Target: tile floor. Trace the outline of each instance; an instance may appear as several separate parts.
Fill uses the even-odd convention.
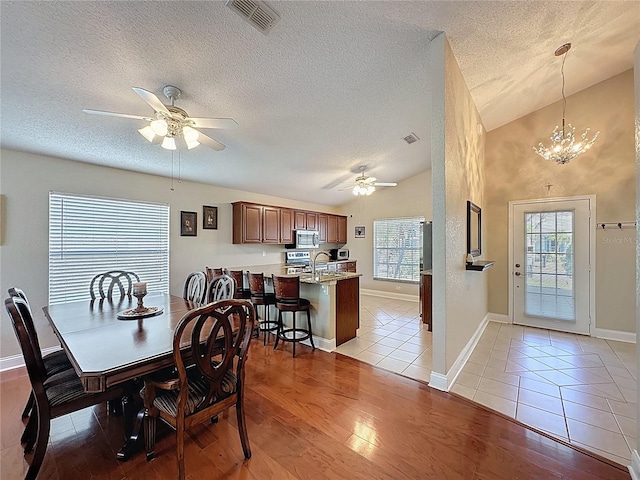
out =
[[[636,443],[637,392],[637,375],[635,345],[631,344],[533,328],[490,322],[451,390],[456,393],[568,442],[627,466]],[[428,382],[430,377],[432,334],[426,330],[420,320],[417,302],[403,301],[361,294],[361,324],[358,337],[336,348],[337,352],[406,376]]]

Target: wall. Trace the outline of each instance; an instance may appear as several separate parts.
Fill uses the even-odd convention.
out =
[[[452,51],[444,34],[440,34],[430,45],[432,60],[432,103],[433,109],[432,128],[433,215],[434,227],[433,304],[434,324],[433,371],[441,375],[447,374],[487,314],[487,273],[465,270],[467,199],[484,208],[484,130],[478,113]],[[439,66],[438,62],[444,62],[444,75],[435,71]],[[444,95],[444,105],[441,99]]]
[[[3,196],[4,240],[0,249],[2,260],[0,267],[0,291],[6,293],[9,287],[18,286],[24,289],[34,307],[34,315],[43,349],[58,344],[40,309],[48,300],[48,192],[55,191],[166,203],[170,205],[170,262],[171,294],[182,295],[183,282],[190,271],[204,269],[205,265],[220,267],[282,263],[284,247],[276,245],[232,245],[232,208],[230,202],[247,201],[334,213],[339,213],[333,208],[189,182],[175,183],[175,191],[170,191],[170,179],[162,177],[103,167],[61,159],[3,150],[0,161],[2,172],[0,192]],[[6,315],[1,315],[0,357],[18,354],[19,350],[12,328]],[[180,237],[179,232],[179,219],[181,210],[198,212],[198,237]],[[218,206],[218,230],[202,230],[202,205]]]
[[[373,220],[378,219],[423,216],[431,221],[431,196],[431,170],[426,170],[390,188],[380,188],[370,196],[354,197],[353,201],[341,206],[339,211],[348,217],[348,242],[346,246],[350,251],[350,258],[356,260],[358,272],[363,274],[360,280],[360,288],[419,296],[418,286],[413,284],[373,280]],[[355,238],[355,226],[365,226],[365,238]]]
[[[635,165],[636,187],[636,195],[635,212],[636,224],[640,227],[640,40],[636,45],[634,52],[634,87],[635,121]],[[640,228],[636,228],[636,277],[635,281],[636,291],[636,331],[640,331]],[[632,461],[631,472],[635,478],[640,478],[640,456],[637,454],[640,449],[640,435],[632,452]],[[636,427],[640,432],[640,403],[639,401],[636,408],[637,414]],[[636,348],[636,368],[640,370],[640,349]]]
[[[508,201],[516,200],[596,194],[596,222],[632,221],[635,217],[634,128],[633,93],[633,71],[629,70],[567,98],[567,122],[573,122],[579,135],[587,126],[600,134],[593,148],[564,166],[545,161],[532,150],[532,146],[548,138],[553,128],[562,119],[562,102],[557,102],[488,133],[486,145],[486,202],[483,217],[487,230],[487,255],[497,262],[489,272],[489,310],[494,313],[508,314],[508,286],[511,271],[508,264]],[[635,332],[635,230],[607,230],[596,232],[596,328]]]

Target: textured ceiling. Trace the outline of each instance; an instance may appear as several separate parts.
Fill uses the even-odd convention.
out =
[[[640,37],[640,2],[515,2],[418,2],[321,2],[305,1],[267,2],[282,18],[266,37],[219,1],[149,2],[1,2],[1,147],[167,176],[171,176],[171,153],[147,142],[136,132],[145,122],[83,114],[84,108],[148,115],[153,111],[130,89],[133,85],[152,91],[163,100],[162,87],[171,83],[184,91],[176,104],[195,117],[233,117],[239,124],[238,130],[204,130],[228,147],[217,153],[203,146],[180,154],[181,178],[282,197],[335,206],[351,199],[341,182],[352,180],[361,164],[382,182],[401,181],[429,167],[428,43],[438,32],[445,31],[488,131],[560,99],[559,64],[552,51],[567,41],[574,43],[565,67],[568,95],[631,68],[633,48]],[[412,131],[422,140],[409,146],[401,139]]]

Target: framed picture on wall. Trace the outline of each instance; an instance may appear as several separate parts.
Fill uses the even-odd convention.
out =
[[[197,213],[193,212],[181,211],[181,225],[180,236],[197,236]]]
[[[203,229],[218,229],[218,208],[214,206],[203,206]]]
[[[363,226],[356,226],[355,229],[355,238],[365,238],[365,227]]]

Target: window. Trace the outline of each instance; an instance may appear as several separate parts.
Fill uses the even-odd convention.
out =
[[[374,279],[410,282],[419,282],[422,251],[423,246],[422,237],[422,224],[424,217],[374,220],[373,227],[374,251]]]
[[[139,275],[141,281],[147,282],[147,291],[169,293],[169,205],[160,204],[50,192],[49,199],[49,304],[90,299],[89,286],[93,276],[111,270],[132,271]]]

